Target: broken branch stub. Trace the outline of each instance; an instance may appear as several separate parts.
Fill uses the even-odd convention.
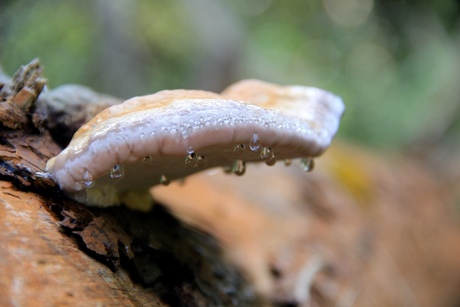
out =
[[[68,147],[57,156],[47,162],[47,171],[63,190],[75,199],[88,205],[107,206],[124,203],[131,207],[143,210],[149,209],[152,203],[148,189],[155,184],[167,184],[172,180],[179,179],[202,170],[218,166],[230,168],[237,175],[244,174],[245,163],[262,162],[272,166],[277,160],[317,157],[328,147],[337,130],[344,108],[341,98],[322,90],[304,87],[293,87],[288,90],[294,94],[291,98],[282,91],[271,93],[276,98],[267,103],[253,104],[252,98],[248,101],[241,100],[235,95],[224,92],[224,96],[204,91],[184,90],[162,91],[152,95],[131,98],[122,104],[113,106],[103,111],[76,132]]]
[[[22,129],[28,124],[29,120],[28,115],[33,107],[36,100],[42,91],[46,84],[46,80],[42,76],[42,68],[38,59],[34,59],[28,64],[20,67],[11,79],[3,83],[3,80],[0,84],[0,125],[12,129]]]

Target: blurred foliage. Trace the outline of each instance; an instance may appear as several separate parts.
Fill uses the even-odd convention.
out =
[[[235,80],[252,77],[283,84],[302,84],[325,88],[343,97],[347,108],[339,136],[384,148],[402,148],[420,141],[446,140],[459,144],[460,96],[460,31],[459,24],[460,6],[458,1],[337,0],[287,1],[261,0],[193,0],[154,1],[150,0],[90,0],[70,1],[48,0],[9,0],[0,3],[0,62],[7,73],[13,73],[19,66],[38,56],[44,65],[50,88],[67,83],[79,83],[122,98],[154,92],[166,88],[198,88],[219,91]]]

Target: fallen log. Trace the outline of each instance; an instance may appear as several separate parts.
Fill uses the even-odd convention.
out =
[[[149,213],[137,212],[124,207],[90,208],[67,198],[44,172],[46,162],[61,151],[75,131],[102,109],[120,101],[78,86],[43,92],[44,83],[39,62],[33,61],[18,72],[9,84],[0,85],[0,117],[2,121],[0,132],[0,265],[0,306],[71,305],[178,306],[241,305],[272,305],[331,306],[335,305],[374,306],[413,306],[454,305],[459,303],[460,267],[457,260],[460,253],[460,226],[455,210],[455,195],[448,190],[440,177],[418,161],[401,156],[391,156],[373,152],[355,145],[337,142],[317,163],[315,172],[307,174],[298,167],[281,165],[248,167],[243,177],[225,175],[221,170],[197,174],[178,182],[153,188],[152,193],[157,203]]]

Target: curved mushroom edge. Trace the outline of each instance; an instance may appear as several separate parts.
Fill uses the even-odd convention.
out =
[[[330,144],[338,128],[344,108],[341,98],[320,89],[304,87],[295,87],[287,90],[302,93],[292,98],[281,91],[273,94],[269,104],[265,103],[254,104],[240,100],[229,99],[228,90],[222,95],[201,91],[175,90],[162,91],[152,95],[131,98],[122,104],[113,106],[103,111],[76,132],[68,147],[47,162],[46,171],[71,198],[88,205],[104,207],[123,203],[136,210],[149,210],[153,204],[149,189],[152,185],[165,184],[211,167],[223,167],[228,172],[243,176],[246,163],[261,162],[271,165],[280,160],[285,160],[287,165],[291,159],[303,158],[302,163],[305,170],[311,170],[313,157],[320,155]]]

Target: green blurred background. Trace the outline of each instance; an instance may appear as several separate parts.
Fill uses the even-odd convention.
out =
[[[41,59],[50,88],[69,83],[80,83],[99,91],[123,98],[155,92],[162,89],[191,88],[219,91],[238,79],[257,78],[277,83],[311,85],[329,90],[343,97],[347,107],[339,137],[384,149],[401,151],[415,147],[429,148],[439,146],[460,149],[460,5],[458,1],[338,0],[168,0],[86,0],[72,1],[50,0],[1,0],[0,5],[0,62],[5,72],[11,75],[21,65],[37,57]]]

